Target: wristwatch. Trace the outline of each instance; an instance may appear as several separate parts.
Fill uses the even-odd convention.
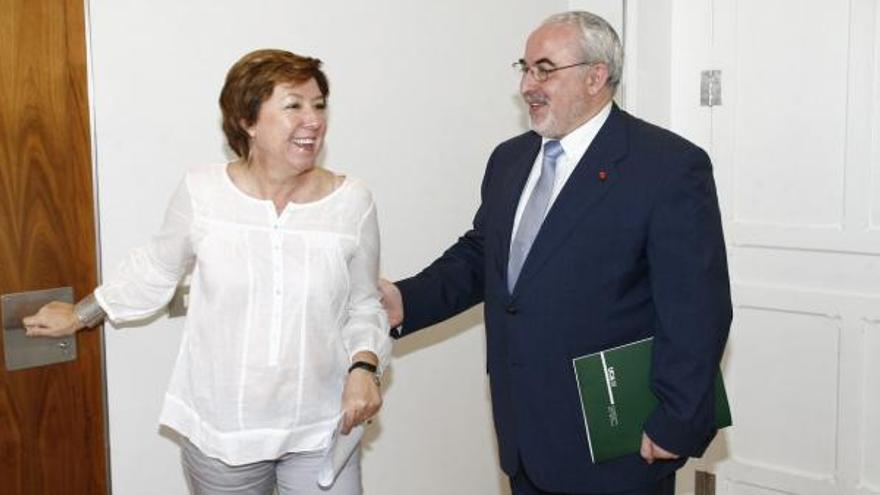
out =
[[[381,385],[380,378],[378,374],[378,370],[377,366],[371,363],[364,361],[356,361],[348,368],[348,373],[350,373],[356,369],[363,369],[371,373],[374,382],[379,388]]]

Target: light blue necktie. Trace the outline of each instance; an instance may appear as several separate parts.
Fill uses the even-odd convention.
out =
[[[524,209],[516,232],[511,245],[508,267],[508,290],[512,292],[529,251],[546,215],[554,187],[556,162],[563,151],[559,140],[549,140],[544,145],[541,173]]]

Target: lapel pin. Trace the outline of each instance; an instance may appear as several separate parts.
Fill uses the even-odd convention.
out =
[[[608,177],[608,173],[604,170],[600,170],[598,173],[598,179],[601,181],[605,181]]]

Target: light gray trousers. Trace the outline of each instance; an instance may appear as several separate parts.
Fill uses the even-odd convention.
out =
[[[278,495],[362,495],[360,464],[360,451],[356,450],[331,487],[325,490],[316,483],[323,456],[322,452],[289,453],[276,460],[263,461],[239,466],[232,466],[205,455],[195,446],[184,438],[182,444],[182,464],[192,495],[218,495],[225,494],[248,495],[271,495],[276,487]]]

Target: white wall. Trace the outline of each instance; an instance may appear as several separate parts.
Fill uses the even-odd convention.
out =
[[[99,194],[102,264],[107,275],[127,249],[147,241],[160,224],[165,204],[186,168],[227,159],[216,100],[227,68],[242,54],[258,47],[281,47],[322,58],[331,81],[331,121],[324,164],[368,181],[380,208],[385,275],[394,279],[422,268],[467,227],[478,201],[478,188],[486,158],[497,142],[522,130],[525,122],[515,94],[518,80],[508,65],[520,56],[527,33],[546,15],[568,8],[567,1],[521,0],[513,10],[505,0],[422,2],[391,0],[337,3],[272,0],[245,3],[228,0],[175,1],[89,0],[94,119]],[[484,342],[479,311],[472,311],[433,330],[397,344],[383,412],[374,427],[364,455],[364,481],[367,494],[507,493],[506,482],[499,474],[486,384]],[[161,317],[146,325],[107,331],[106,343],[112,485],[115,494],[185,494],[176,445],[157,429],[156,419],[178,345],[182,320]]]
[[[624,78],[626,86],[626,108],[640,118],[664,127],[669,127],[671,123],[672,47],[672,0],[630,1],[626,10],[625,31],[626,60]]]

